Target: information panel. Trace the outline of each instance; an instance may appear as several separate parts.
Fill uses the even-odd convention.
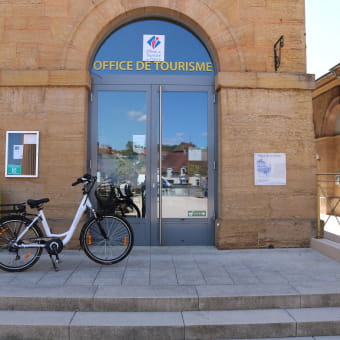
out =
[[[38,131],[7,131],[6,138],[6,151],[5,174],[6,177],[38,177],[38,155],[39,133]]]
[[[255,185],[286,185],[286,153],[254,153],[254,173]]]

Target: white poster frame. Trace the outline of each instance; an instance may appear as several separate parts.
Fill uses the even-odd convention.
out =
[[[5,164],[5,177],[11,178],[14,177],[38,177],[39,151],[39,131],[6,131],[6,141]],[[34,157],[32,158],[34,162],[32,174],[22,174],[21,166],[24,161],[24,156],[20,150],[20,149],[24,149],[25,144],[35,144],[35,150]],[[23,136],[21,138],[22,144],[18,144],[12,145],[10,140],[12,134],[20,134]],[[20,156],[18,155],[20,151]]]

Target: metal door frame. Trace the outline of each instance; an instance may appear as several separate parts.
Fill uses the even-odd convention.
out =
[[[208,96],[208,128],[208,148],[213,150],[208,152],[208,177],[213,180],[208,181],[209,188],[208,213],[207,218],[188,218],[184,219],[180,218],[166,219],[162,219],[160,230],[158,220],[156,226],[152,226],[153,231],[151,232],[152,244],[156,246],[159,239],[161,245],[199,245],[214,245],[214,224],[217,212],[216,202],[217,166],[217,152],[216,145],[217,131],[215,103],[214,102],[214,88],[208,85],[194,84],[164,84],[160,85],[154,85],[152,92],[154,94],[158,92],[158,95],[153,95],[153,104],[154,111],[161,106],[160,94],[167,92],[205,92]],[[153,129],[159,129],[161,125],[160,116],[156,115],[158,119],[152,119]],[[153,169],[157,169],[156,158],[153,161]],[[151,153],[154,155],[158,153],[157,148]],[[153,201],[157,200],[157,197],[152,197]],[[210,233],[207,229],[211,229]],[[185,228],[180,227],[185,225]],[[152,236],[157,235],[157,238]]]
[[[92,89],[90,101],[90,107],[91,113],[88,120],[89,124],[88,130],[89,134],[88,143],[88,171],[95,172],[97,156],[96,141],[98,125],[98,99],[97,92],[102,91],[144,91],[147,95],[148,121],[146,130],[147,136],[147,167],[150,173],[145,177],[148,182],[149,194],[146,199],[146,209],[150,210],[149,218],[140,219],[134,228],[137,238],[142,238],[141,245],[187,245],[191,244],[208,245],[214,245],[214,223],[217,212],[216,198],[217,192],[217,149],[216,144],[217,132],[217,125],[214,88],[214,78],[210,76],[161,76],[151,75],[147,77],[143,76],[120,76],[108,75],[102,76],[92,75]],[[208,155],[208,175],[211,180],[208,181],[209,188],[208,213],[207,219],[180,219],[162,220],[162,230],[164,222],[165,229],[163,234],[159,229],[159,221],[157,217],[157,204],[151,204],[157,201],[157,166],[158,158],[154,155],[158,155],[157,144],[154,140],[160,125],[159,110],[161,104],[159,94],[161,85],[164,92],[170,91],[179,92],[185,91],[192,92],[208,92],[208,148],[213,150]],[[188,227],[187,232],[192,241],[188,243],[168,236],[173,232],[180,233],[183,229],[181,225]],[[198,237],[197,231],[204,229],[202,237]],[[211,232],[206,232],[207,227]],[[194,229],[190,228],[191,224]]]

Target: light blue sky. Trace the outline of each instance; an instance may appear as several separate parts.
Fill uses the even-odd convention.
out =
[[[316,79],[329,72],[330,67],[331,68],[340,62],[340,0],[305,0],[306,16],[306,33],[307,55],[307,73],[315,74]]]

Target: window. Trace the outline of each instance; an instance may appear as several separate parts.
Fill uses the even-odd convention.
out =
[[[199,39],[187,29],[169,21],[152,19],[139,21],[123,26],[109,36],[98,50],[92,64],[92,74],[96,74],[100,75],[107,74],[131,74],[186,75],[214,75],[214,68],[213,63],[207,50]]]

